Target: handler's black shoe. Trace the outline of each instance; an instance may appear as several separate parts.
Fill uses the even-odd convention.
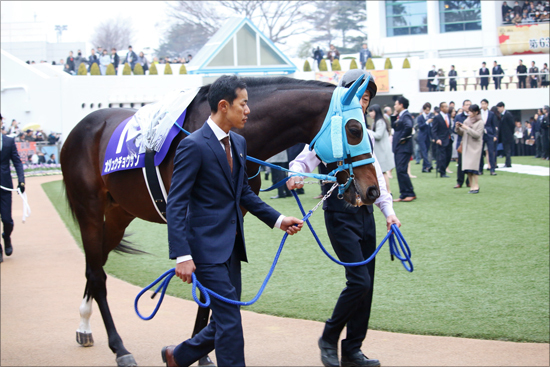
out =
[[[370,359],[364,355],[361,351],[359,351],[349,356],[342,355],[341,363],[341,367],[361,367],[365,366],[372,367],[377,367],[381,365],[378,359]]]
[[[325,341],[320,337],[318,343],[321,353],[321,361],[325,367],[338,367],[340,366],[338,358],[337,345],[333,345]]]
[[[4,239],[5,251],[6,256],[10,256],[12,254],[13,250],[12,244],[11,243],[11,239],[9,236],[5,236],[4,232],[3,234],[2,232],[2,238]]]

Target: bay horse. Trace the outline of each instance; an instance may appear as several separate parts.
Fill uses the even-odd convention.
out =
[[[76,339],[82,346],[92,346],[93,342],[89,320],[91,312],[92,299],[96,300],[108,334],[108,343],[120,367],[136,365],[135,359],[125,347],[116,329],[108,304],[106,294],[106,274],[103,268],[112,250],[130,253],[140,252],[123,242],[124,231],[135,217],[151,222],[165,223],[155,208],[150,196],[141,170],[135,169],[113,172],[102,176],[102,169],[106,150],[110,137],[121,122],[135,114],[135,109],[108,108],[92,112],[76,125],[67,138],[61,151],[60,158],[66,195],[70,209],[80,228],[86,263],[86,286],[80,310],[81,320]],[[249,156],[264,160],[298,143],[310,143],[322,126],[329,107],[335,86],[331,84],[317,81],[307,81],[283,77],[270,78],[242,78],[246,81],[251,113],[244,128],[235,131],[246,138]],[[355,205],[358,194],[364,204],[372,204],[379,194],[375,165],[369,164],[354,168],[354,184],[349,186],[344,195],[345,200]],[[198,130],[211,114],[207,99],[210,84],[202,87],[188,107],[184,122],[184,128],[191,132]],[[168,193],[171,180],[175,152],[179,143],[186,135],[181,131],[172,142],[168,154],[158,168]],[[362,130],[352,125],[358,121],[350,120],[345,127],[348,141],[361,140]],[[253,190],[258,194],[262,178],[258,175],[249,181]],[[247,162],[247,172],[255,173],[259,168],[258,164]],[[352,161],[371,158],[370,154],[354,157]]]

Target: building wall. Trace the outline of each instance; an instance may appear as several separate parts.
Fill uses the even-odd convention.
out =
[[[386,37],[386,18],[385,1],[367,1],[367,29],[369,48],[379,54],[389,57],[395,57],[418,56],[422,58],[452,57],[483,56],[497,56],[501,55],[498,42],[497,27],[501,25],[501,11],[502,1],[481,1],[482,23],[482,31],[472,31],[440,33],[439,10],[439,1],[427,1],[427,34],[421,35],[414,35]]]

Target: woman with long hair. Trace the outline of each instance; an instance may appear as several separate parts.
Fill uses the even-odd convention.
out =
[[[368,115],[374,120],[373,127],[373,135],[375,140],[374,151],[375,154],[382,170],[388,192],[391,193],[388,176],[388,172],[395,167],[394,159],[392,149],[389,140],[391,130],[391,126],[388,125],[386,121],[379,105],[375,104],[368,108]]]
[[[474,194],[479,193],[479,185],[478,181],[480,158],[481,158],[483,143],[484,123],[480,113],[479,105],[473,104],[469,108],[469,115],[463,123],[457,121],[455,129],[458,135],[463,136],[462,143],[462,170],[467,174],[471,186],[469,193]]]

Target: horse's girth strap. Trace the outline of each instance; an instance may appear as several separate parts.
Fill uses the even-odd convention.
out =
[[[153,150],[147,149],[145,156],[145,161],[144,174],[149,192],[154,205],[157,211],[164,221],[166,221],[166,196],[164,193],[165,189],[161,186],[162,178],[160,177],[160,173],[155,166],[154,159],[156,152]]]

